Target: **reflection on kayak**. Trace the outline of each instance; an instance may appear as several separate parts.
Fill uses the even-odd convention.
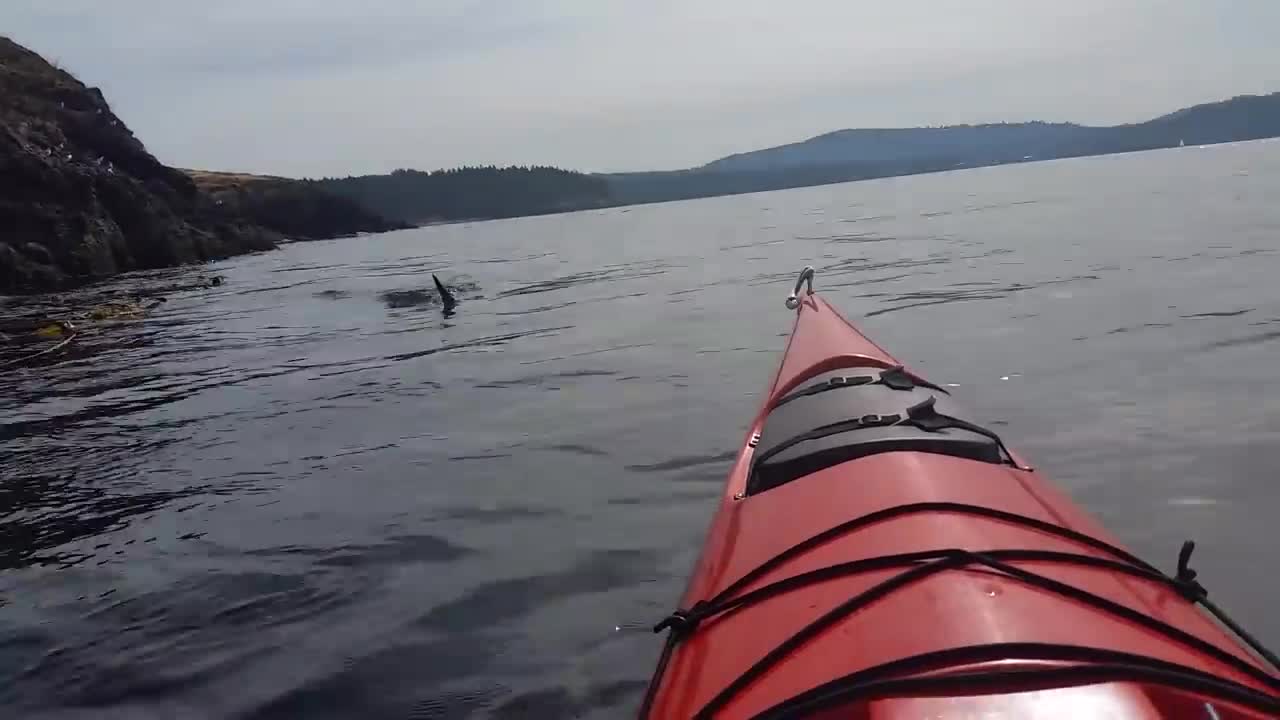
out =
[[[968,418],[945,390],[929,382],[870,341],[812,290],[813,271],[807,267],[787,305],[797,312],[794,329],[769,393],[739,452],[680,608],[656,626],[669,638],[640,713],[647,718],[1178,718],[1259,719],[1280,713],[1280,661],[1211,601],[1190,565],[1193,543],[1185,543],[1171,576],[1135,556],[1010,449],[997,434]]]

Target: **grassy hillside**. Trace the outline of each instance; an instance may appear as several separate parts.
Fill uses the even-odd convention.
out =
[[[409,227],[406,223],[388,220],[346,197],[326,191],[317,182],[269,176],[192,170],[186,170],[197,186],[218,203],[287,238],[303,240],[347,236],[365,232],[376,233]]]

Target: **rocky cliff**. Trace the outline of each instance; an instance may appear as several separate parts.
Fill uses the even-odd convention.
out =
[[[100,91],[85,85],[32,52],[0,36],[0,295],[67,288],[133,269],[152,268],[207,260],[274,247],[277,234],[230,212],[199,191],[190,177],[157,161],[112,111]]]

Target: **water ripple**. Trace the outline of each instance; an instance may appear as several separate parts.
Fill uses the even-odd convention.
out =
[[[571,567],[563,571],[528,577],[498,580],[478,586],[456,600],[439,605],[430,610],[417,621],[416,625],[460,635],[485,629],[496,623],[525,615],[543,606],[578,595],[602,592],[627,584],[639,582],[656,572],[658,552],[636,550],[597,550],[580,559]]]
[[[651,464],[639,464],[626,466],[627,470],[638,472],[664,472],[691,468],[705,465],[720,464],[736,459],[737,451],[730,451],[715,454],[683,457],[674,458]]]
[[[509,297],[552,292],[604,282],[611,283],[619,281],[637,279],[664,274],[667,270],[663,267],[650,264],[641,264],[633,266],[606,267],[596,270],[584,271],[524,284],[498,293],[498,297]]]
[[[141,272],[65,294],[0,300],[0,363],[55,344],[32,333],[53,318],[74,321],[80,333],[70,346],[0,373],[0,704],[15,717],[609,717],[633,714],[659,646],[648,633],[614,632],[649,625],[677,603],[739,442],[790,331],[782,300],[804,264],[818,267],[817,289],[864,324],[905,360],[965,385],[973,403],[1140,552],[1164,551],[1190,532],[1247,566],[1265,565],[1278,425],[1263,399],[1274,376],[1280,305],[1268,292],[1280,267],[1280,206],[1264,202],[1276,150],[1254,145],[1213,153],[1156,153],[487,223],[478,222],[282,248],[206,266]],[[1214,591],[1260,636],[1276,637],[1272,591],[1220,566]],[[430,273],[467,290],[453,317],[439,314]],[[1175,513],[1175,523],[1141,522],[1155,507]]]

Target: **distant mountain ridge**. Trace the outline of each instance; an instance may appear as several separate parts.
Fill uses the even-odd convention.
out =
[[[803,141],[731,155],[692,169],[675,171],[602,174],[609,182],[614,200],[623,204],[734,194],[1027,161],[1120,153],[1189,145],[1206,145],[1280,136],[1280,92],[1267,95],[1247,95],[1179,110],[1145,122],[1105,127],[1063,123],[1033,122],[914,128],[850,129],[833,131]]]
[[[1114,126],[1088,126],[1072,123],[1027,122],[898,129],[847,129],[830,132],[799,142],[731,155],[708,163],[696,169],[712,171],[754,171],[802,165],[827,165],[860,162],[871,163],[943,155],[1020,159],[1029,154],[1038,158],[1070,152],[1090,151],[1096,145],[1135,143],[1162,146],[1175,145],[1182,141],[1199,145],[1275,136],[1280,133],[1280,92],[1265,96],[1249,95],[1183,109],[1145,122]]]
[[[299,183],[346,200],[389,222],[413,224],[504,218],[748,192],[756,192],[1000,164],[1173,147],[1184,141],[1194,146],[1280,136],[1280,94],[1242,97],[1186,108],[1145,122],[1112,127],[1091,127],[1080,124],[1036,122],[973,124],[945,127],[842,129],[802,141],[727,156],[695,168],[657,172],[588,174],[550,167],[472,167],[427,171],[405,169],[373,176],[316,179]],[[293,207],[277,201],[269,213],[251,212],[263,224],[288,232],[275,221],[289,216],[277,210]]]
[[[1280,93],[1260,96],[1248,95],[1179,110],[1144,122],[1106,127],[1043,121],[912,128],[842,129],[798,142],[734,154],[686,170],[586,174],[549,167],[470,167],[434,171],[398,170],[389,174],[315,180],[317,188],[348,199],[383,217],[410,224],[510,217],[763,191],[1057,158],[1098,155],[1190,145],[1205,145],[1280,136]]]
[[[757,171],[809,165],[834,165],[856,162],[874,163],[942,155],[974,155],[994,154],[1020,158],[1026,156],[1015,154],[1020,150],[1042,149],[1084,136],[1089,129],[1079,125],[1064,123],[1027,122],[923,128],[849,129],[834,131],[800,142],[727,156],[702,166],[698,170],[718,172]]]

